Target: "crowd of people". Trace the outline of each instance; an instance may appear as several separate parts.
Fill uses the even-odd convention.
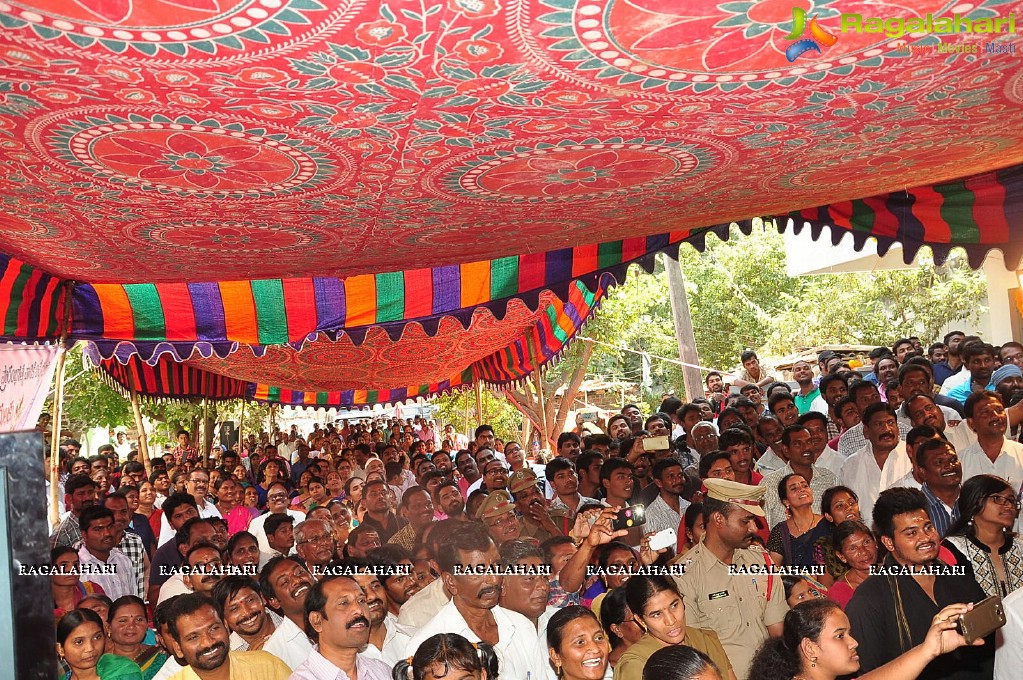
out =
[[[610,417],[559,434],[550,455],[529,455],[517,441],[502,441],[483,423],[469,437],[425,419],[376,418],[250,436],[239,446],[200,453],[183,430],[171,452],[145,463],[110,448],[86,459],[74,440],[61,445],[60,522],[51,535],[52,588],[60,671],[65,678],[419,680],[563,680],[801,679],[1012,678],[1023,662],[1023,546],[1016,540],[1023,480],[1023,446],[1016,439],[1023,416],[1023,344],[992,345],[957,331],[925,349],[915,337],[869,353],[872,366],[858,370],[832,351],[791,366],[792,383],[779,381],[747,350],[739,375],[707,374],[705,395],[686,402],[668,396],[652,414],[631,403]],[[969,644],[956,623],[991,595],[1001,597],[1008,624]]]

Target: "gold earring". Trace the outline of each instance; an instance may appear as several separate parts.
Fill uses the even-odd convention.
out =
[[[812,668],[816,667],[816,665],[817,657],[811,657],[811,666]]]

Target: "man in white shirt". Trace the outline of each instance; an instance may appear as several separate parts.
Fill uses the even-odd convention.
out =
[[[195,499],[198,513],[200,518],[222,518],[221,514],[215,504],[207,500],[209,481],[209,474],[202,468],[190,471],[186,483],[186,492]],[[162,545],[175,537],[175,530],[171,527],[166,514],[161,517],[161,530],[158,545]]]
[[[971,394],[965,402],[965,412],[967,416],[967,424],[977,436],[977,443],[958,451],[963,469],[963,482],[979,474],[990,474],[999,476],[1006,480],[1014,491],[1018,491],[1023,483],[1023,444],[1007,439],[1005,435],[1008,427],[1008,421],[1005,409],[997,393],[985,390]]]
[[[380,566],[376,561],[369,559],[347,559],[343,564],[347,567],[351,567],[353,572],[352,576],[362,589],[365,595],[370,629],[369,639],[365,647],[361,649],[361,653],[369,658],[384,660],[392,667],[402,656],[408,635],[401,640],[401,649],[397,650],[394,642],[398,638],[397,617],[389,612],[390,602],[386,589],[374,571]]]
[[[861,422],[851,427],[842,434],[839,440],[838,447],[838,453],[847,458],[862,449],[867,443],[862,420],[866,410],[872,404],[881,403],[880,394],[876,386],[866,381],[860,381],[849,387],[849,395],[854,401],[861,416]],[[900,439],[904,439],[908,433],[910,427],[908,423],[901,423],[897,421]]]
[[[828,420],[826,415],[814,410],[800,416],[798,423],[806,429],[810,436],[810,448],[814,456],[814,466],[831,471],[837,479],[840,474],[842,466],[846,459],[828,445]]]
[[[309,593],[304,615],[306,632],[316,644],[305,661],[296,669],[290,680],[336,680],[340,678],[357,678],[361,680],[391,680],[391,667],[378,659],[374,659],[361,652],[367,643],[370,631],[369,614],[362,590],[353,578],[346,576],[330,576],[317,583]]]
[[[304,520],[305,516],[301,511],[290,509],[290,501],[287,488],[284,484],[278,482],[271,485],[267,492],[267,504],[268,512],[252,519],[249,525],[248,531],[256,536],[260,551],[271,555],[274,551],[268,541],[264,527],[266,520],[273,514],[286,514],[291,516],[296,523]]]
[[[1002,606],[1006,619],[1006,623],[1000,630],[1000,636],[1003,642],[995,648],[994,680],[1016,680],[1023,665],[1023,588],[1015,590],[1002,600]]]
[[[79,549],[79,560],[83,571],[81,581],[94,583],[102,587],[105,594],[113,600],[126,595],[142,596],[135,578],[135,571],[131,560],[116,547],[116,530],[114,524],[114,516],[110,509],[99,506],[91,506],[84,509],[79,516],[79,525],[82,532],[82,543]]]
[[[880,492],[893,486],[898,480],[911,471],[912,466],[906,451],[905,444],[900,438],[897,417],[894,410],[886,403],[874,403],[866,408],[863,415],[863,433],[868,443],[846,460],[839,477],[841,484],[850,488],[857,494],[862,515],[865,521],[870,522],[874,504]]]
[[[277,615],[266,607],[266,603],[255,583],[248,576],[228,576],[214,587],[212,596],[223,613],[225,625],[231,630],[231,649],[241,651],[261,649],[275,655],[293,670],[308,658],[312,646],[305,633],[292,620]]]
[[[957,451],[963,451],[977,442],[976,434],[967,426],[963,422],[954,410],[938,406],[935,402],[932,395],[922,393],[911,396],[907,399],[900,410],[906,412],[912,426],[928,425],[941,434],[954,446]]]
[[[438,557],[442,573],[441,577],[452,594],[452,600],[440,610],[437,615],[413,635],[405,650],[405,656],[413,655],[421,643],[437,633],[458,633],[471,642],[480,642],[483,634],[491,635],[496,627],[498,640],[494,646],[502,677],[523,679],[546,668],[547,656],[533,624],[524,615],[499,607],[503,576],[493,573],[464,575],[463,571],[494,569],[500,562],[500,554],[483,526],[468,522],[463,530],[451,535],[446,549]]]

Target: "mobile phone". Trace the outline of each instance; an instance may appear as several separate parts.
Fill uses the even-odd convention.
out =
[[[598,412],[594,411],[581,411],[579,415],[580,419],[584,422],[596,422],[598,419]]]
[[[655,533],[650,536],[649,545],[650,549],[656,551],[664,548],[673,547],[677,544],[677,536],[675,530],[668,528]]]
[[[665,451],[669,449],[669,438],[666,436],[661,436],[657,437],[648,437],[642,440],[643,444],[643,451]]]
[[[1002,604],[1001,598],[996,595],[987,598],[975,605],[973,609],[961,615],[957,623],[958,630],[962,634],[968,645],[981,638],[985,637],[1006,624],[1006,618]]]
[[[612,530],[617,531],[623,529],[628,529],[637,526],[644,525],[646,521],[645,516],[645,506],[640,504],[631,506],[623,509],[618,512],[612,523]]]

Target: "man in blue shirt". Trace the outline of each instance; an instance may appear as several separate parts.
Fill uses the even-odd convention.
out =
[[[952,388],[947,395],[963,404],[972,392],[985,390],[994,390],[995,386],[990,383],[995,366],[994,359],[995,353],[994,348],[989,344],[981,342],[975,342],[967,345],[961,352],[963,362],[970,374],[970,379],[962,384]]]

